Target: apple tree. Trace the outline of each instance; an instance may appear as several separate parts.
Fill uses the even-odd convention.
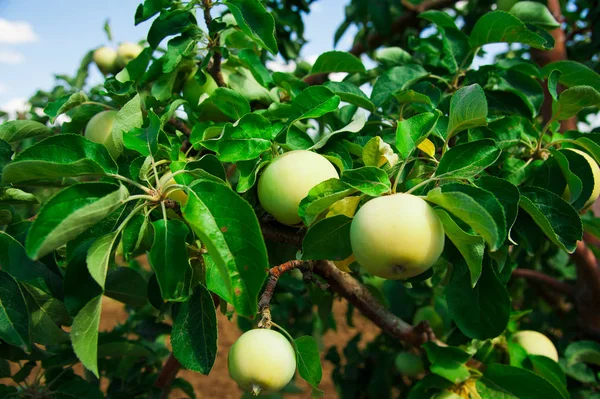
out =
[[[303,19],[313,0],[144,0],[132,20],[148,27],[146,41],[90,50],[73,76],[58,75],[55,88],[31,96],[31,109],[0,125],[0,362],[0,397],[162,398],[176,388],[195,398],[190,382],[176,376],[182,367],[208,376],[218,353],[217,311],[231,319],[219,329],[239,328],[245,332],[228,353],[229,374],[246,393],[276,398],[299,390],[298,379],[307,381],[312,396],[335,396],[318,388],[323,376],[321,361],[332,363],[337,395],[343,398],[599,398],[600,272],[596,256],[600,243],[600,223],[593,205],[600,194],[600,134],[586,126],[586,118],[597,113],[600,100],[596,6],[591,2],[404,0],[400,2],[350,0],[334,43],[352,26],[359,32],[350,51],[325,51],[311,64],[297,58],[305,41]],[[331,310],[337,298],[347,302],[346,324],[359,312],[382,331],[364,346],[359,333],[342,350],[322,347],[322,335],[337,326]],[[99,331],[104,296],[124,303],[128,318],[111,331]],[[296,62],[294,72],[274,71],[266,66],[277,58]],[[89,68],[98,68],[106,78],[100,86],[86,84]]]

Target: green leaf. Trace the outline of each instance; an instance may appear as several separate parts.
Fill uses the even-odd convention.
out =
[[[492,11],[479,18],[472,29],[469,41],[472,48],[480,47],[486,44],[495,43],[521,43],[539,49],[546,50],[554,48],[554,42],[550,35],[543,35],[542,32],[530,30],[523,22],[516,17],[504,11]]]
[[[561,248],[570,253],[575,252],[577,241],[582,239],[583,230],[581,220],[576,210],[556,194],[542,188],[530,186],[524,186],[520,188],[520,207],[532,217],[534,221],[551,241]]]
[[[378,196],[390,192],[391,188],[390,180],[386,172],[382,169],[371,166],[366,166],[361,168],[346,170],[344,171],[340,179],[349,186],[361,192],[371,196]]]
[[[584,157],[578,153],[566,149],[562,149],[558,151],[552,151],[552,155],[556,160],[562,171],[568,186],[568,195],[562,198],[568,200],[573,207],[578,210],[583,208],[587,201],[592,195],[595,185],[593,173],[590,165]]]
[[[58,326],[58,325],[69,321],[69,317],[66,309],[63,303],[41,290],[33,286],[27,284],[23,284],[24,291],[30,316],[30,328],[34,342],[44,345],[57,345],[69,340],[68,334]]]
[[[53,134],[52,130],[45,125],[39,122],[30,120],[15,120],[13,121],[8,121],[0,125],[0,139],[10,143],[15,143],[19,141],[31,138],[44,138],[52,135]]]
[[[494,141],[489,139],[485,139],[461,144],[456,146],[447,151],[441,159],[436,170],[436,176],[439,178],[468,178],[476,175],[482,172],[496,162],[500,156],[501,151],[496,145]]]
[[[552,399],[564,399],[560,392],[549,382],[543,378],[528,370],[501,364],[493,363],[487,367],[481,381],[487,386],[506,395],[512,395],[517,398],[522,399],[537,399],[541,398]]]
[[[16,183],[41,179],[53,179],[71,176],[94,175],[102,175],[110,173],[117,173],[118,169],[116,163],[103,145],[92,142],[79,135],[71,134],[62,134],[47,138],[17,154],[12,162],[4,167],[2,175],[3,184]]]
[[[48,103],[48,104],[44,109],[44,113],[50,117],[51,123],[54,123],[57,117],[62,114],[84,103],[89,101],[87,95],[82,91],[72,94],[68,94],[64,96],[53,102]]]
[[[430,371],[456,384],[463,383],[471,377],[468,367],[464,364],[472,357],[469,354],[456,347],[442,347],[432,342],[426,342],[423,346],[426,352],[428,359],[432,364],[430,367]]]
[[[542,69],[542,72],[546,78],[555,70],[560,71],[561,72],[559,82],[563,85],[567,87],[582,85],[588,85],[600,92],[600,75],[592,69],[580,62],[565,60],[553,62],[548,64]]]
[[[0,187],[0,204],[36,204],[39,202],[35,195],[28,193],[16,188],[8,187]]]
[[[165,37],[183,32],[184,30],[195,27],[197,30],[197,22],[193,13],[185,9],[180,9],[176,10],[170,11],[163,10],[159,16],[159,17],[154,20],[148,32],[147,41],[152,48],[156,48]]]
[[[189,296],[189,287],[186,286],[186,281],[185,277],[186,273],[191,273],[191,269],[187,253],[186,244],[186,238],[189,233],[189,230],[185,223],[180,220],[166,220],[160,219],[152,223],[154,230],[154,243],[148,255],[148,259],[152,267],[156,274],[162,297],[165,301],[185,301]]]
[[[558,363],[551,359],[545,356],[530,355],[529,359],[533,366],[533,371],[537,374],[545,379],[553,385],[562,395],[564,399],[569,399],[570,395],[567,389],[567,380],[565,374]]]
[[[477,233],[483,237],[490,246],[492,251],[496,250],[503,244],[506,237],[506,223],[503,208],[499,202],[493,194],[485,190],[472,186],[461,184],[454,183],[441,186],[428,192],[426,199],[442,207],[466,223]]]
[[[504,211],[505,218],[508,237],[510,240],[510,232],[516,220],[519,207],[520,194],[518,188],[514,185],[506,180],[493,176],[482,176],[475,182],[477,186],[492,193],[500,203]]]
[[[238,120],[243,116],[251,112],[251,108],[247,99],[235,91],[227,88],[219,87],[205,100],[200,105],[200,112],[206,112],[210,118],[214,118],[214,108],[216,108],[227,117],[233,120]]]
[[[16,280],[4,271],[0,270],[0,338],[8,344],[16,346],[29,351],[30,347],[29,326],[30,328],[29,314],[26,302],[20,287]]]
[[[312,86],[305,89],[292,100],[291,105],[291,113],[285,127],[282,131],[287,132],[293,123],[303,119],[316,118],[333,111],[336,110],[340,102],[340,97],[336,95],[330,90],[323,86]]]
[[[244,62],[254,77],[261,85],[265,87],[269,87],[273,82],[272,76],[267,68],[263,64],[258,54],[254,50],[250,49],[244,49],[239,52],[238,56],[242,62]]]
[[[343,101],[366,109],[371,112],[375,110],[375,106],[367,96],[360,88],[353,84],[348,82],[337,82],[329,81],[324,84],[324,86],[340,97],[341,101]]]
[[[214,303],[211,294],[203,285],[198,284],[188,301],[177,304],[174,314],[173,328],[171,335],[171,342],[173,349],[173,354],[185,368],[207,375],[212,368],[216,358],[217,348],[217,323]]]
[[[328,142],[330,138],[341,133],[357,133],[362,130],[365,125],[366,121],[365,115],[361,113],[357,113],[349,124],[337,130],[323,133],[315,144],[308,148],[310,150],[315,150],[323,148]]]
[[[371,166],[380,167],[386,164],[393,166],[398,163],[399,158],[397,154],[395,154],[391,146],[387,143],[379,136],[375,136],[368,141],[364,146],[361,155],[362,160],[365,166]]]
[[[158,137],[161,130],[161,122],[158,116],[152,110],[148,112],[148,126],[144,128],[135,128],[127,132],[122,135],[123,143],[126,148],[134,150],[145,156],[155,155],[158,150]]]
[[[275,56],[278,52],[278,48],[275,36],[275,22],[273,16],[268,12],[260,1],[256,0],[228,0],[224,2],[233,15],[240,29],[262,47],[268,50]]]
[[[378,107],[382,106],[397,91],[406,89],[419,80],[429,75],[429,73],[419,65],[413,64],[394,67],[388,70],[377,79],[373,87],[373,90],[371,96],[371,101]]]
[[[553,120],[564,120],[576,115],[584,108],[589,107],[600,107],[600,94],[597,90],[590,86],[584,85],[579,86],[574,86],[563,91],[559,96],[558,101],[553,104]]]
[[[254,316],[257,311],[258,295],[267,276],[268,262],[266,249],[257,218],[251,206],[227,186],[210,181],[200,181],[190,187],[189,199],[183,211],[184,218],[206,246],[210,255],[218,267],[222,278],[226,282],[232,298],[234,307],[239,314],[246,317]]]
[[[53,197],[41,208],[28,233],[25,247],[29,256],[33,259],[37,259],[53,251],[79,235],[117,209],[129,195],[127,189],[123,186],[100,182],[94,183],[81,183],[73,185],[64,189]]]
[[[102,301],[102,294],[90,300],[79,312],[75,317],[73,321],[70,333],[73,349],[78,359],[82,362],[83,366],[89,370],[97,377],[99,377],[97,360],[98,342],[98,335],[101,315]]]
[[[105,295],[130,306],[139,307],[144,306],[147,302],[147,282],[138,271],[128,267],[118,267],[108,273],[105,284]]]
[[[551,30],[560,27],[560,23],[555,18],[545,5],[534,1],[519,1],[508,11],[525,23],[535,25],[547,30]]]
[[[89,272],[92,277],[100,287],[104,290],[106,277],[110,264],[114,262],[114,256],[113,249],[117,236],[117,232],[111,232],[96,239],[90,247],[87,254],[86,261]]]
[[[141,128],[143,124],[143,116],[141,108],[141,98],[139,94],[136,94],[133,98],[126,103],[115,115],[112,127],[111,132],[115,145],[119,151],[119,153],[122,153],[124,147],[123,136],[126,133],[137,128]]]
[[[477,83],[460,88],[453,96],[450,102],[449,121],[446,138],[449,139],[459,132],[466,129],[488,125],[486,120],[488,113],[487,101],[483,90]]]
[[[49,293],[61,291],[61,282],[59,276],[53,272],[41,262],[32,260],[28,257],[23,246],[14,238],[4,232],[0,232],[0,265],[2,270],[10,275],[20,282],[29,284]]]
[[[339,179],[332,178],[321,183],[312,188],[307,196],[301,200],[298,210],[300,216],[305,224],[309,226],[316,220],[319,215],[336,202],[358,191]]]
[[[164,8],[169,6],[172,0],[146,0],[141,4],[139,4],[136,10],[135,17],[135,26],[151,18],[158,13]]]
[[[229,123],[225,125],[221,136],[214,139],[202,141],[201,144],[205,147],[216,152],[220,161],[225,162],[235,162],[254,159],[260,156],[261,153],[267,150],[271,147],[271,123],[265,118],[258,114],[251,113],[245,115],[234,125]]]
[[[472,288],[469,267],[461,260],[453,263],[453,268],[450,280],[444,291],[448,303],[448,307],[451,317],[455,321],[461,332],[470,338],[481,340],[495,338],[503,332],[509,321],[511,305],[511,300],[505,286],[501,282],[489,258],[484,258],[482,274],[476,286]]]
[[[344,51],[329,51],[321,54],[317,59],[313,65],[310,73],[311,75],[323,73],[343,72],[352,73],[365,73],[365,67],[360,59],[352,54]]]
[[[592,341],[579,341],[570,343],[565,352],[565,358],[567,359],[568,365],[572,365],[583,362],[584,363],[590,363],[596,365],[600,365],[600,344],[596,342]]]
[[[318,386],[322,378],[322,369],[318,345],[315,339],[311,336],[303,336],[294,340],[294,345],[296,353],[296,359],[298,371],[301,377],[309,383],[314,389]]]
[[[350,243],[350,227],[352,219],[344,215],[337,215],[322,220],[314,224],[307,232],[302,243],[303,252],[302,259],[307,260],[343,260],[349,257],[352,253],[352,249]]]
[[[425,112],[411,117],[398,122],[396,133],[396,147],[404,159],[407,159],[412,153],[419,143],[426,139],[429,134],[434,130],[440,115],[440,112]]]
[[[485,240],[481,236],[469,233],[463,230],[446,211],[436,208],[435,210],[444,227],[444,232],[461,254],[466,262],[470,272],[471,287],[475,287],[482,273],[482,265],[485,248]]]
[[[560,80],[561,72],[558,70],[553,70],[548,77],[548,91],[554,101],[558,101],[558,85]]]

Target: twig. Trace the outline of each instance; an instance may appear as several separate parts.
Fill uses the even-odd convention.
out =
[[[405,322],[389,311],[374,297],[368,289],[361,284],[349,274],[341,271],[331,262],[327,261],[319,261],[314,263],[313,272],[325,279],[333,291],[337,293],[346,299],[365,316],[382,329],[382,331],[390,336],[404,341],[412,345],[417,347],[425,342],[436,339],[432,330],[427,322],[423,322],[414,327]]]
[[[512,277],[519,277],[524,278],[528,280],[538,282],[543,284],[555,291],[570,296],[574,295],[574,287],[571,285],[560,281],[541,272],[534,270],[530,269],[526,269],[516,268],[512,273]]]
[[[161,399],[167,398],[169,393],[171,389],[172,384],[177,374],[181,368],[180,362],[171,354],[163,366],[153,386],[163,390],[161,395]]]
[[[600,340],[600,314],[597,309],[600,309],[600,270],[596,257],[583,241],[578,241],[576,250],[571,256],[577,268],[577,280],[575,294],[575,300],[577,305],[579,316],[579,321],[586,333],[594,337],[595,339]]]
[[[219,50],[214,48],[218,46],[214,43],[218,43],[218,35],[211,35],[210,42],[209,46],[213,49],[212,64],[209,68],[209,72],[219,87],[223,87],[226,86],[223,75],[221,71],[221,66],[222,56]],[[213,5],[212,0],[202,0],[204,15],[204,19],[208,30],[210,31],[210,26],[212,22],[212,18],[210,12]]]

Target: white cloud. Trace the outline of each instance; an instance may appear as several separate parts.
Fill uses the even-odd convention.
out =
[[[32,26],[29,22],[23,21],[10,21],[0,17],[0,43],[15,44],[34,42],[38,41],[38,36],[34,31]]]
[[[329,80],[333,81],[334,82],[341,82],[348,74],[349,73],[341,72],[337,72],[329,74]]]
[[[20,111],[26,111],[30,106],[26,98],[14,98],[3,104],[0,104],[0,110],[8,113],[11,119],[16,117],[16,113]]]
[[[0,94],[5,93],[7,92],[9,88],[4,84],[0,82]]]
[[[23,54],[19,52],[12,50],[0,50],[0,64],[20,64],[24,62],[25,58]]]

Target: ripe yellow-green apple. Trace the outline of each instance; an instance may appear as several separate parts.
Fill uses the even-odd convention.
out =
[[[403,375],[413,378],[417,376],[425,371],[423,361],[419,355],[407,352],[402,352],[397,355],[395,361],[395,365],[397,370]]]
[[[528,354],[535,355],[545,356],[557,362],[559,359],[558,353],[556,348],[550,339],[543,334],[539,332],[531,330],[526,330],[518,332],[511,337],[511,341],[518,344],[523,347]]]
[[[179,184],[174,180],[172,172],[166,172],[159,180],[159,186],[164,194],[165,192],[174,185]],[[168,193],[167,198],[175,201],[181,204],[182,206],[186,204],[188,199],[188,196],[184,190],[180,189],[174,189]]]
[[[143,51],[143,47],[138,44],[129,42],[123,42],[118,46],[117,51],[117,65],[121,68],[125,67],[130,61],[134,59]]]
[[[418,309],[415,313],[413,317],[413,324],[415,326],[423,321],[428,321],[431,328],[437,336],[443,336],[443,321],[439,314],[436,311],[433,306],[426,306]]]
[[[202,71],[198,71],[197,73],[202,73],[207,78],[204,84],[199,84],[193,74],[185,81],[182,92],[184,99],[193,107],[198,106],[201,96],[206,93],[208,95],[218,88],[218,86],[213,78],[208,74]]]
[[[103,111],[93,116],[88,123],[86,127],[84,136],[91,141],[104,145],[107,149],[112,157],[116,159],[120,156],[121,150],[116,145],[113,139],[112,132],[112,127],[118,111]]]
[[[372,199],[360,208],[352,221],[350,234],[352,250],[357,261],[367,272],[380,277],[390,279],[406,279],[421,274],[432,266],[438,259],[444,249],[444,232],[442,224],[432,207],[424,200],[411,194],[397,193]]]
[[[591,205],[597,200],[600,195],[600,168],[595,160],[588,154],[578,149],[570,148],[568,150],[572,151],[582,156],[589,164],[593,174],[594,183],[594,187],[592,192],[590,196],[583,205],[582,209],[585,209]],[[562,198],[569,202],[571,201],[571,195],[569,187],[567,185],[563,194]]]
[[[294,350],[291,344],[281,333],[267,329],[254,329],[243,334],[232,346],[228,355],[228,367],[231,378],[236,381],[240,388],[256,395],[277,392],[287,385],[294,375],[296,368],[296,359]]]
[[[301,200],[308,195],[310,189],[322,182],[331,178],[340,178],[334,166],[322,155],[307,150],[295,150],[283,154],[277,157],[267,167],[261,175],[258,182],[258,197],[263,208],[282,224],[293,225],[300,223],[301,219],[298,213],[298,206]]]
[[[435,399],[464,399],[463,397],[454,392],[446,390],[444,390],[436,395],[434,398]]]
[[[117,53],[114,49],[109,47],[104,46],[95,50],[93,54],[93,60],[102,73],[106,75],[114,72],[117,59]]]

